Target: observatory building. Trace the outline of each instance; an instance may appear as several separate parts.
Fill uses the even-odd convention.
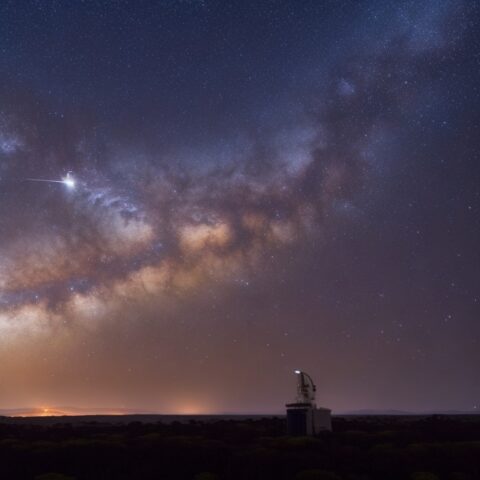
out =
[[[306,373],[297,369],[295,372],[298,378],[296,403],[292,403],[286,404],[287,412],[287,430],[289,435],[296,436],[315,435],[322,431],[331,431],[331,410],[327,408],[316,407],[315,398],[316,387],[311,377]]]

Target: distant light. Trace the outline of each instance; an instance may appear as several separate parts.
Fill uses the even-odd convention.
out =
[[[298,375],[302,373],[300,370],[295,370],[294,373]]]

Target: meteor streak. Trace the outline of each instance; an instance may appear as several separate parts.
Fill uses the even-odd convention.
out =
[[[44,179],[31,178],[27,178],[26,181],[40,182],[55,183],[61,183],[65,185],[70,189],[74,189],[76,185],[76,183],[73,177],[69,174],[68,174],[60,180]]]

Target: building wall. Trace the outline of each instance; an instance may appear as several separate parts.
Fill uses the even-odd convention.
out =
[[[331,410],[324,408],[318,408],[313,410],[312,409],[313,416],[314,434],[318,433],[322,431],[332,431],[331,418]]]
[[[312,420],[311,409],[305,408],[288,408],[287,411],[287,434],[294,436],[300,436],[311,435],[313,431],[312,424]]]
[[[314,435],[324,431],[331,431],[331,410],[324,408],[314,408],[303,403],[304,404],[291,404],[287,405],[287,434],[294,436]]]

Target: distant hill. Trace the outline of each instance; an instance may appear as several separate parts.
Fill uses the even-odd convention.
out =
[[[144,414],[154,414],[154,412],[122,408],[87,408],[62,406],[58,407],[41,408],[37,407],[27,408],[29,407],[10,409],[0,409],[0,416],[7,416],[32,417],[67,416],[100,415],[121,415]]]
[[[429,415],[466,415],[479,414],[480,411],[476,410],[442,410],[420,411],[413,411],[397,410],[393,409],[387,410],[359,409],[361,410],[356,410],[340,412],[335,412],[336,415],[360,415],[358,416],[367,415],[400,415],[404,416]]]
[[[88,408],[64,406],[43,408],[36,407],[30,408],[0,409],[0,416],[7,417],[62,417],[66,416],[73,417],[106,417],[110,416],[125,417],[136,417],[145,419],[146,417],[168,419],[173,418],[177,419],[196,418],[218,418],[223,417],[242,418],[253,418],[283,416],[286,412],[270,413],[231,413],[221,412],[214,414],[163,414],[156,412],[122,408]],[[394,409],[381,410],[367,409],[356,410],[335,412],[332,413],[336,416],[401,416],[446,415],[468,415],[479,414],[480,410],[469,410],[471,411],[452,410],[410,411]]]

